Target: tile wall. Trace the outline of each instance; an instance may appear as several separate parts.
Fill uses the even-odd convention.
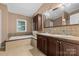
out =
[[[62,34],[67,35],[79,36],[79,25],[71,25],[69,26],[63,26],[50,28],[44,28],[44,32],[47,32],[53,34],[59,34],[64,35]]]

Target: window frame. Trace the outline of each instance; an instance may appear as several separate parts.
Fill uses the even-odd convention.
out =
[[[16,31],[19,32],[27,32],[27,20],[23,19],[17,19],[16,24]],[[18,28],[18,22],[21,21],[25,22],[25,30],[23,31],[19,31]]]

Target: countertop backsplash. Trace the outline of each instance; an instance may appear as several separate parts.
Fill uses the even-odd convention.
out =
[[[44,32],[54,34],[59,34],[68,35],[79,36],[79,25],[74,25],[70,26],[63,26],[50,28],[44,28]]]

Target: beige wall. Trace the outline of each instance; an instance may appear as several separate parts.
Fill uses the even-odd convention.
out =
[[[0,4],[0,8],[2,12],[2,42],[8,39],[8,11],[7,6],[6,6],[2,4]]]
[[[30,17],[17,14],[11,13],[9,11],[8,16],[8,33],[13,33],[11,34],[16,33],[17,33],[16,30],[16,20],[19,19],[23,19],[27,20],[27,32],[31,32],[32,30],[32,21]]]

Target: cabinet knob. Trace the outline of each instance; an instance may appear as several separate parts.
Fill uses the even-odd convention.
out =
[[[61,42],[60,43],[61,45]]]
[[[58,40],[57,42],[59,42]]]

